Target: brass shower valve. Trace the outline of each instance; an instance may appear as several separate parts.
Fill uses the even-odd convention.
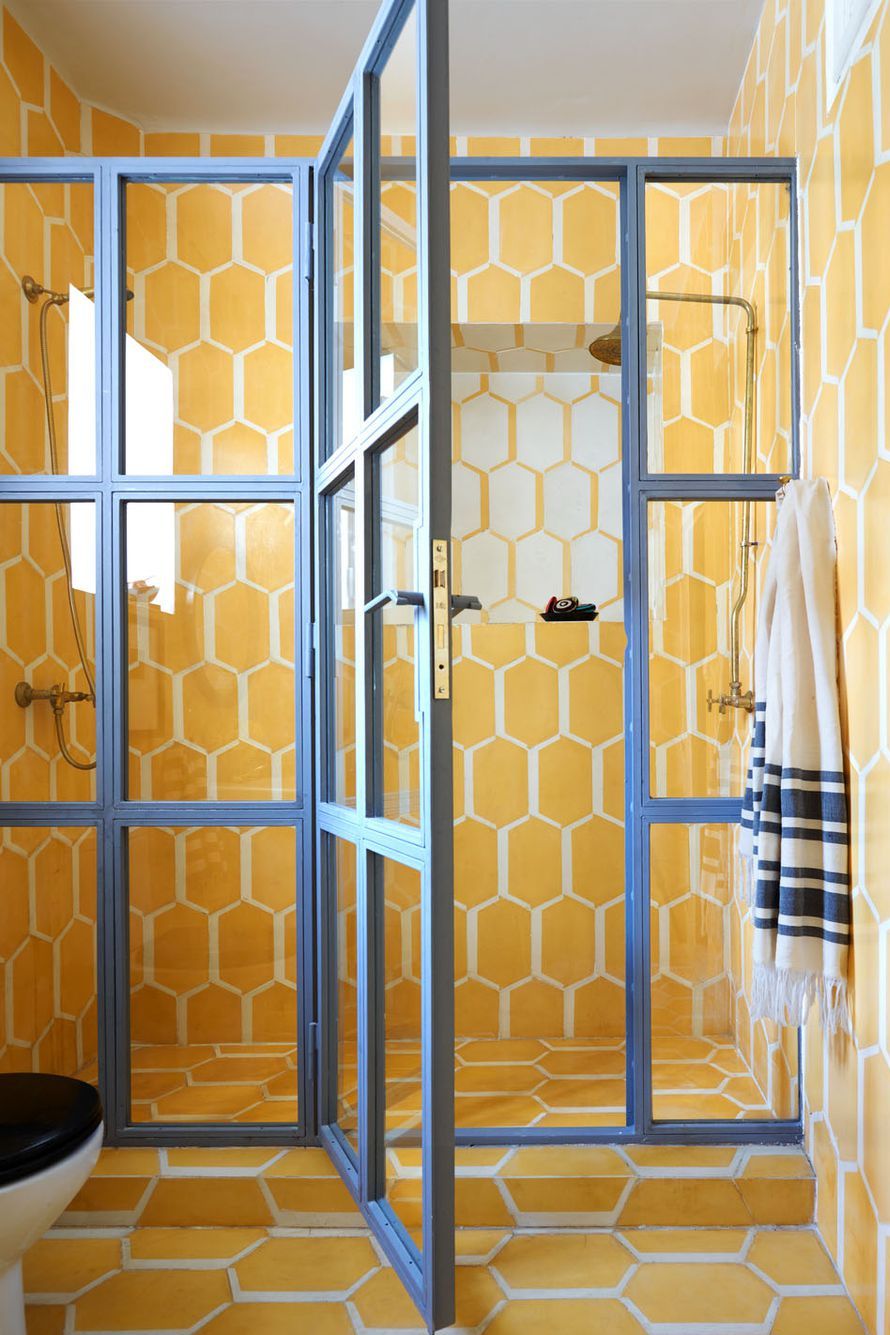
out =
[[[48,700],[54,713],[60,715],[64,712],[65,706],[71,703],[86,701],[96,703],[92,692],[72,692],[65,689],[63,683],[57,683],[47,689],[34,688],[29,683],[22,681],[15,686],[15,701],[22,708],[27,708],[36,700]]]
[[[721,715],[726,714],[728,708],[741,709],[750,713],[754,711],[754,702],[753,691],[741,692],[740,683],[732,682],[729,694],[723,693],[716,697],[709,689],[706,701],[709,713],[715,705]]]

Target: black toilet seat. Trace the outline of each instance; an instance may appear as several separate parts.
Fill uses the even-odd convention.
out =
[[[14,1073],[0,1075],[0,1188],[38,1173],[65,1158],[92,1135],[102,1122],[102,1105],[97,1091],[90,1085],[78,1079],[47,1074]]]

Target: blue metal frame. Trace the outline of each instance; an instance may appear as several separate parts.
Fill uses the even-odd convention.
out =
[[[652,825],[668,823],[738,823],[741,798],[663,799],[649,795],[648,592],[647,507],[652,500],[774,500],[781,478],[776,474],[652,474],[648,468],[646,392],[646,314],[645,189],[647,182],[670,181],[778,183],[788,185],[790,198],[789,311],[791,330],[791,475],[799,475],[799,373],[800,317],[798,287],[797,168],[795,159],[635,158],[465,158],[452,160],[452,181],[606,181],[619,184],[621,217],[622,342],[627,353],[622,362],[624,588],[627,647],[625,668],[627,1097],[626,1126],[580,1129],[493,1128],[456,1131],[457,1145],[568,1143],[799,1143],[802,1138],[801,1113],[789,1120],[658,1122],[652,1116],[651,1061],[649,876],[649,832]]]
[[[330,918],[335,891],[328,857],[321,860],[318,900],[326,906],[328,926],[319,943],[323,995],[321,1085],[325,1102],[320,1135],[370,1225],[431,1329],[451,1324],[454,1312],[453,1163],[453,912],[450,702],[433,696],[432,538],[450,538],[450,326],[447,8],[440,0],[391,0],[381,9],[319,157],[316,198],[319,223],[316,346],[321,353],[316,379],[316,605],[319,622],[318,714],[323,735],[328,714],[324,685],[330,680],[331,626],[324,598],[330,555],[325,518],[327,498],[350,473],[354,479],[356,546],[355,566],[356,794],[354,809],[331,803],[325,735],[317,743],[318,827],[322,844],[335,837],[355,845],[357,860],[359,1023],[359,1152],[357,1161],[336,1124],[336,957]],[[371,481],[376,453],[416,424],[420,434],[420,520],[417,530],[417,588],[424,596],[415,618],[415,660],[422,714],[420,828],[411,829],[379,816],[372,735],[373,669],[365,603],[371,598],[375,516]],[[382,961],[380,869],[384,858],[418,869],[422,879],[422,1046],[423,1246],[419,1251],[386,1200]],[[417,18],[418,368],[381,404],[379,294],[380,76],[412,10]],[[355,145],[354,206],[355,373],[360,426],[353,440],[331,440],[332,402],[333,179],[350,133]]]
[[[310,456],[311,251],[304,222],[311,218],[311,162],[307,160],[223,159],[8,159],[0,162],[0,182],[83,181],[94,187],[97,348],[97,471],[95,476],[6,476],[0,484],[0,502],[91,501],[96,507],[97,538],[96,607],[97,721],[95,801],[74,803],[0,802],[0,820],[4,825],[83,826],[97,830],[97,976],[99,1003],[100,1088],[105,1109],[107,1139],[110,1144],[158,1144],[301,1143],[315,1134],[315,1082],[312,1067],[315,1003],[314,905],[312,893],[312,703],[303,673],[311,670],[311,657],[303,643],[305,575],[311,563]],[[295,689],[299,697],[300,791],[295,801],[274,802],[144,802],[127,798],[125,539],[125,506],[133,502],[227,500],[280,501],[295,506]],[[134,1124],[130,1116],[128,1011],[129,1007],[126,838],[128,828],[145,825],[253,826],[284,825],[294,827],[300,848],[294,894],[298,909],[298,1123],[236,1127],[222,1124]],[[127,182],[281,182],[292,186],[294,219],[295,441],[294,473],[289,475],[139,477],[123,472],[124,209]]]

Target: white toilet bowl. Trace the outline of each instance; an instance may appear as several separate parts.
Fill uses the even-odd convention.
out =
[[[0,1075],[0,1335],[26,1335],[21,1261],[26,1251],[48,1230],[85,1183],[98,1158],[103,1138],[103,1124],[94,1119],[102,1112],[95,1091],[81,1082],[60,1077]]]

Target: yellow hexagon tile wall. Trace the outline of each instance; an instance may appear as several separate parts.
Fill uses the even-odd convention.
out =
[[[218,504],[206,502],[175,505],[177,572],[174,611],[169,613],[140,595],[128,602],[130,657],[129,686],[130,796],[156,800],[219,798],[292,798],[297,790],[293,703],[293,624],[290,609],[293,596],[294,508],[284,504]]]
[[[767,0],[731,121],[727,150],[732,154],[798,154],[802,301],[802,436],[804,469],[809,475],[826,477],[833,492],[839,539],[840,611],[848,705],[848,752],[852,791],[854,947],[851,962],[854,1014],[854,1035],[827,1043],[812,1020],[806,1038],[805,1108],[808,1139],[819,1178],[819,1223],[869,1330],[876,1335],[890,1323],[890,1283],[887,1276],[890,1205],[884,1149],[890,1058],[885,1036],[888,999],[886,962],[890,918],[887,807],[886,661],[890,471],[885,413],[890,286],[887,263],[888,157],[890,146],[890,6],[883,0],[836,92],[829,93],[825,0]]]
[[[135,1046],[176,1045],[195,1049],[195,1061],[214,1055],[201,1045],[250,1045],[256,1050],[273,1043],[294,1046],[296,1029],[296,832],[287,826],[246,829],[214,827],[187,829],[132,829],[129,834],[131,942],[130,964],[132,1039]],[[133,1097],[143,1105],[149,1096],[147,1062],[137,1062]],[[180,1065],[172,1057],[160,1067]],[[147,1116],[145,1106],[136,1115]]]
[[[42,1071],[94,1079],[97,1050],[97,1013],[95,963],[96,892],[96,836],[93,830],[77,828],[6,828],[0,842],[0,878],[5,896],[0,928],[0,1071]]]

